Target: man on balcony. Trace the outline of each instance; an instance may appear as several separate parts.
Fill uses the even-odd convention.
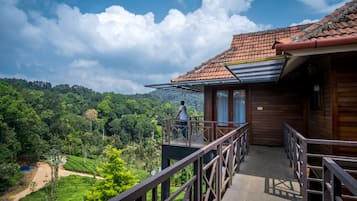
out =
[[[184,101],[181,101],[180,104],[180,106],[176,116],[176,120],[179,116],[179,121],[181,132],[184,138],[188,137],[187,136],[187,110],[185,104],[184,106]]]

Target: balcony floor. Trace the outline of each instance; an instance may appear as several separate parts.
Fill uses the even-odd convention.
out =
[[[189,147],[200,148],[205,146],[209,143],[205,141],[202,135],[203,134],[193,134],[191,135],[190,136],[190,141],[182,136],[183,135],[179,135],[174,139],[170,142],[170,145],[178,146]],[[169,143],[165,143],[163,144],[167,144]]]
[[[300,191],[300,187],[296,179],[294,179],[293,172],[289,165],[289,162],[283,149],[283,148],[278,147],[250,146],[250,149],[245,161],[241,164],[239,173],[235,174],[232,185],[227,191],[223,197],[222,201],[270,201],[293,200],[301,200]]]

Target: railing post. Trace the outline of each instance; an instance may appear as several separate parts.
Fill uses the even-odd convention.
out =
[[[186,136],[188,139],[189,147],[191,147],[192,143],[191,145],[192,141],[192,121],[190,120],[188,120],[186,127],[186,135],[188,136]]]
[[[332,190],[327,187],[327,184],[328,186],[331,182],[331,173],[327,167],[326,167],[324,163],[326,162],[323,159],[323,180],[322,189],[323,193],[322,197],[323,196],[322,200],[325,201],[332,201],[331,198],[331,194],[330,190]]]
[[[170,178],[168,178],[168,179],[163,182],[162,181],[161,188],[161,200],[164,201],[165,199],[169,197],[170,191]],[[162,170],[163,170],[168,167],[170,166],[170,159],[166,156],[162,155]]]
[[[296,162],[296,142],[297,144],[295,136],[292,136],[292,165],[294,173],[294,174],[297,178],[296,172],[297,168],[296,165],[297,167]]]
[[[302,182],[302,192],[303,200],[306,201],[308,200],[308,195],[307,191],[308,187],[308,183],[307,166],[307,149],[308,149],[306,140],[302,140],[301,146],[302,152],[300,156],[301,158],[301,163],[302,175],[300,175]]]
[[[169,120],[167,120],[167,128],[166,133],[167,143],[170,144],[170,137],[172,132],[171,121]]]
[[[239,137],[237,141],[237,159],[238,157],[237,162],[237,167],[236,171],[239,171],[241,160],[241,140],[243,140]]]
[[[287,138],[287,143],[286,147],[287,151],[287,159],[288,157],[290,168],[292,164],[291,163],[291,141],[290,134],[290,130],[286,124],[284,124],[285,128],[285,130]]]
[[[194,174],[196,177],[197,178],[195,182],[194,183],[194,196],[193,200],[196,201],[201,201],[202,199],[202,191],[203,171],[203,156],[197,159],[194,164]]]
[[[230,148],[229,152],[228,165],[229,177],[229,181],[228,186],[230,187],[232,185],[233,173],[234,169],[233,171],[233,163],[234,165],[233,156],[234,148],[233,141],[233,137],[232,135],[229,139]]]
[[[152,201],[157,201],[158,196],[157,195],[157,187],[154,187],[152,190]]]
[[[217,164],[218,162],[217,167],[216,172],[217,170],[216,184],[217,193],[216,191],[217,198],[217,201],[221,201],[222,184],[222,161],[223,157],[222,150],[222,144],[219,144],[217,148],[217,155],[219,156],[218,159]]]

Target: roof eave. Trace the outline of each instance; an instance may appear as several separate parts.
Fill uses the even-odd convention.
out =
[[[275,48],[278,53],[286,51],[297,50],[308,49],[321,48],[326,47],[339,46],[357,44],[357,36],[349,36],[347,37],[343,37],[328,39],[317,39],[306,41],[300,42],[296,42],[284,44],[277,44],[276,43]]]

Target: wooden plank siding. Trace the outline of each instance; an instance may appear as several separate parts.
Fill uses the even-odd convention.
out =
[[[241,89],[245,89],[246,93],[246,118],[251,127],[250,139],[249,140],[251,144],[262,145],[268,145],[279,146],[283,144],[283,130],[282,128],[283,122],[288,122],[295,126],[299,130],[303,130],[304,126],[304,108],[303,99],[299,92],[294,87],[288,86],[284,86],[284,84],[262,84],[258,85],[245,85],[240,87],[229,85],[225,86],[213,87],[207,86],[205,89],[204,100],[205,104],[204,111],[205,120],[211,120],[216,121],[216,112],[215,97],[216,91],[225,89],[230,90]],[[231,122],[233,115],[231,109],[229,116]],[[263,110],[257,110],[257,107],[263,107]]]
[[[338,55],[334,57],[332,62],[335,72],[336,81],[335,85],[336,101],[336,112],[335,116],[336,120],[336,129],[335,138],[342,140],[352,140],[357,141],[357,70],[356,61],[357,53],[346,55]]]
[[[272,85],[262,85],[252,86],[250,90],[251,92],[251,106],[249,109],[251,112],[251,117],[250,122],[251,128],[252,144],[263,145],[282,145],[283,141],[283,133],[282,124],[286,121],[294,125],[297,129],[301,130],[304,126],[303,121],[304,112],[303,105],[303,99],[300,93],[295,90],[289,89],[289,87],[282,85],[274,84]],[[257,110],[257,107],[263,107],[263,110]]]
[[[331,70],[330,60],[329,57],[317,58],[319,66],[315,68],[319,68],[317,75],[310,77],[308,83],[310,84],[304,90],[306,94],[307,91],[307,103],[308,101],[307,109],[308,113],[307,118],[308,122],[307,129],[307,135],[309,138],[328,139],[333,139],[332,108],[332,99],[333,81],[332,83],[333,76]],[[317,109],[312,109],[310,98],[315,84],[317,84],[320,86],[320,90],[321,108]]]

